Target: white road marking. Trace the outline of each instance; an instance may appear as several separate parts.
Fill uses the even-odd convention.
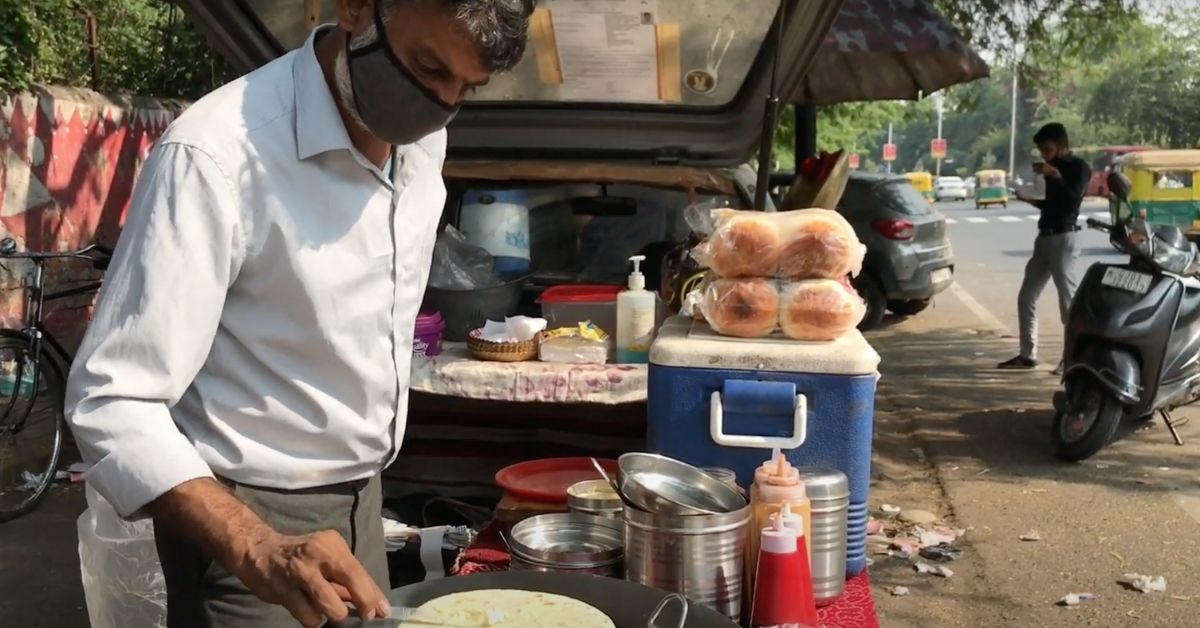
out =
[[[987,223],[989,219],[980,217],[966,217],[966,221],[970,223],[979,224]]]
[[[1006,222],[1010,223],[1017,222],[1021,222],[1021,218],[1016,216],[1000,216],[996,219],[1002,222]]]
[[[951,284],[947,291],[954,296],[986,326],[1001,335],[1010,333],[1005,324],[996,316],[972,296],[958,283],[956,282]]]
[[[1033,215],[1027,215],[1026,218],[1027,220],[1037,222],[1040,218],[1040,216],[1036,214],[1031,214]]]
[[[958,224],[958,220],[951,218],[946,218],[945,220],[946,224]]]
[[[1107,220],[1111,218],[1110,213],[1108,212],[1094,212],[1089,215],[1093,218],[1100,220]]]

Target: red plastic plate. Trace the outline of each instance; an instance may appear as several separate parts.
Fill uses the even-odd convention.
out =
[[[601,478],[588,457],[569,457],[532,460],[511,465],[500,470],[495,476],[496,483],[512,496],[524,500],[553,503],[565,503],[567,499],[567,489],[577,482]],[[610,459],[598,459],[603,467],[614,480],[617,474],[617,461]]]

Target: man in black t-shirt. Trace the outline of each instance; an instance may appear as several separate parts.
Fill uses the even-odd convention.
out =
[[[1084,160],[1070,153],[1068,132],[1062,124],[1052,122],[1042,127],[1034,136],[1034,141],[1045,162],[1035,165],[1035,170],[1045,178],[1045,198],[1041,200],[1028,199],[1018,192],[1018,198],[1034,205],[1041,213],[1032,257],[1027,264],[1018,299],[1020,338],[1020,355],[998,365],[1002,369],[1034,369],[1037,365],[1037,328],[1036,303],[1048,280],[1053,279],[1058,293],[1061,319],[1065,325],[1069,307],[1078,283],[1073,269],[1078,256],[1077,239],[1079,210],[1090,178],[1090,168]],[[1053,373],[1060,374],[1062,365],[1061,361]]]

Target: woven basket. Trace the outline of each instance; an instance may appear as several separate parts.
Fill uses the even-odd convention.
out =
[[[469,334],[467,345],[469,352],[476,358],[487,361],[508,362],[520,362],[532,360],[538,358],[538,341],[534,339],[520,342],[504,343],[491,342],[478,338],[482,330],[476,329]]]

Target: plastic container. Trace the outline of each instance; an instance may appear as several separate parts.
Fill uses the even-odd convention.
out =
[[[547,328],[572,327],[588,320],[609,335],[616,334],[617,312],[617,297],[623,288],[615,285],[560,285],[546,289],[537,301],[541,305],[542,317],[548,321]]]
[[[617,329],[615,338],[617,362],[626,364],[635,363],[647,363],[656,328],[657,298],[655,293],[645,289],[645,278],[639,266],[646,259],[642,254],[630,257],[633,268],[628,280],[628,289],[618,294],[617,301]]]
[[[526,192],[521,190],[498,190],[494,191],[471,191],[464,196],[458,228],[466,237],[469,243],[484,248],[495,257],[495,270],[502,274],[524,274],[530,272],[530,232],[529,211]]]
[[[413,351],[414,357],[434,357],[440,354],[442,337],[446,327],[445,321],[438,311],[418,313],[414,330]]]
[[[526,277],[520,277],[490,288],[463,290],[444,289],[433,286],[427,287],[424,299],[423,309],[438,310],[445,321],[444,339],[464,343],[472,330],[482,327],[487,320],[503,320],[507,317],[517,314]]]
[[[798,519],[782,513],[773,517],[772,526],[763,528],[758,536],[760,549],[757,559],[757,577],[752,600],[750,625],[755,628],[794,625],[815,627],[819,624],[812,592],[812,581],[806,553],[803,526]]]
[[[749,486],[764,458],[764,450],[780,446],[790,465],[827,467],[843,472],[848,478],[850,496],[847,530],[847,575],[855,576],[865,568],[867,508],[869,492],[874,403],[879,357],[857,330],[829,343],[734,339],[718,336],[706,326],[681,316],[667,320],[652,348],[648,378],[647,449],[702,467],[719,466],[735,470],[740,484]]]
[[[769,526],[774,516],[785,510],[803,525],[805,536],[811,535],[811,518],[809,501],[806,495],[805,487],[796,468],[791,466],[783,456],[777,453],[776,457],[760,466],[755,473],[755,481],[751,486],[750,494],[751,506],[753,514],[752,529],[761,529]],[[756,537],[751,535],[747,556],[749,563],[749,573],[753,579],[759,549]],[[805,558],[809,558],[807,549]]]

